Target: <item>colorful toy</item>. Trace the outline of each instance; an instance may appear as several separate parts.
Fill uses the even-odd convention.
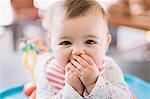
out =
[[[27,40],[23,40],[23,42],[21,44],[21,48],[23,52],[23,64],[30,72],[32,76],[32,80],[34,80],[30,82],[26,84],[25,83],[24,89],[24,93],[25,95],[30,97],[30,99],[35,99],[35,94],[36,88],[35,81],[35,77],[34,73],[35,75],[34,71],[35,73],[36,59],[38,52],[39,54],[39,50],[38,48],[35,44],[29,43],[28,44]]]
[[[34,75],[34,69],[36,65],[36,59],[38,52],[39,54],[39,49],[38,48],[35,44],[29,43],[28,44],[27,40],[23,40],[23,42],[21,44],[21,48],[23,52],[23,64],[30,72],[32,76],[33,82],[35,80]]]

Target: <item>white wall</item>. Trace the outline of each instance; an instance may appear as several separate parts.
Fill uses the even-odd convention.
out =
[[[11,31],[7,30],[3,31],[5,32],[4,34],[0,36],[0,91],[8,88],[16,86],[21,85],[30,80],[30,75],[26,69],[22,65],[22,57],[20,52],[16,52],[13,50],[12,33]]]

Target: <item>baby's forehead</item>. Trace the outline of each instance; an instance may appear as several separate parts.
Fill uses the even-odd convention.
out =
[[[68,33],[66,32],[73,33],[78,33],[82,32],[80,33],[84,32],[91,33],[91,34],[97,32],[99,30],[101,32],[106,32],[107,29],[107,25],[104,19],[101,17],[97,15],[91,14],[91,15],[76,17],[77,18],[64,19],[63,17],[59,17],[58,15],[58,19],[57,17],[55,22],[53,19],[53,29],[58,32],[64,32]]]
[[[61,39],[71,39],[75,40],[76,39],[81,39],[79,40],[84,39],[88,39],[89,38],[100,39],[105,38],[106,34],[107,34],[106,31],[104,31],[100,29],[99,30],[96,28],[97,29],[93,28],[85,28],[87,27],[83,28],[80,26],[80,28],[76,27],[69,27],[69,26],[64,28],[58,29],[53,33],[52,37],[55,37]]]

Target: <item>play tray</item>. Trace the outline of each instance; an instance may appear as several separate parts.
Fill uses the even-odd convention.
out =
[[[15,87],[4,91],[0,93],[0,99],[27,99],[29,98],[25,96],[23,92],[23,85],[21,86]]]
[[[136,97],[136,99],[150,99],[150,83],[147,82],[135,76],[127,74],[125,74],[125,78],[124,76],[126,82],[127,82],[131,91]]]

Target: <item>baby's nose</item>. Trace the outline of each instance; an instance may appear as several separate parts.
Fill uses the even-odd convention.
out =
[[[80,55],[85,53],[85,50],[81,49],[73,49],[72,52],[73,55]]]

